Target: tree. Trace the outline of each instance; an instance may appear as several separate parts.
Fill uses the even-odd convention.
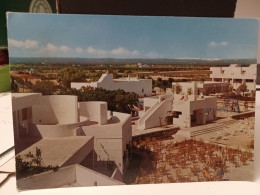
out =
[[[73,82],[81,82],[85,81],[86,77],[86,76],[83,71],[78,68],[72,67],[67,67],[63,68],[59,71],[57,77],[58,75],[57,81],[62,85],[68,88],[70,88],[70,83]]]
[[[50,165],[46,166],[43,166],[42,152],[41,149],[40,149],[36,147],[36,150],[34,155],[32,152],[28,152],[25,156],[26,160],[22,159],[20,155],[16,156],[16,173],[17,179],[19,179],[23,178],[37,174],[51,170],[56,171],[58,171],[59,167],[60,166],[56,166],[54,167]]]
[[[162,86],[160,86],[164,89],[168,88],[166,87],[171,87],[171,83],[170,83],[166,80],[162,80]]]
[[[13,78],[15,77],[11,77],[11,91],[14,92],[18,92],[19,90],[19,88],[17,83],[15,79]]]
[[[114,70],[110,69],[109,68],[108,73],[114,74],[113,75],[113,79],[115,79],[119,78],[118,72]]]
[[[145,79],[145,75],[141,75],[140,74],[139,79]]]
[[[207,79],[205,77],[201,77],[200,76],[199,81],[203,82]]]
[[[175,90],[176,94],[180,94],[181,90],[182,92],[182,87],[180,85],[176,85]]]
[[[174,83],[174,79],[170,77],[169,79],[168,77],[168,81],[171,85],[173,81]]]
[[[251,90],[251,97],[255,98],[256,94],[256,91],[255,90]]]
[[[35,155],[30,152],[24,156],[28,157],[26,158],[31,158],[31,162],[35,164],[35,165],[39,167],[40,166],[42,166],[42,156],[41,158],[42,151],[38,148],[36,146],[36,153]]]
[[[131,113],[131,108],[138,105],[138,95],[132,92],[126,92],[123,90],[116,90],[112,91],[101,88],[86,87],[81,89],[82,90],[64,88],[57,93],[60,95],[74,95],[78,96],[78,99],[80,102],[85,101],[103,101],[107,102],[109,110],[114,111],[127,113]]]
[[[158,82],[162,82],[162,78],[158,77],[157,80]]]
[[[229,84],[227,90],[229,93],[233,92],[233,85],[231,84]]]
[[[56,93],[59,88],[60,87],[56,85],[51,81],[37,81],[35,85],[33,85],[32,90],[33,92],[42,93],[44,95],[52,95]]]
[[[247,86],[245,82],[243,82],[240,86],[240,90],[243,94],[244,97],[244,94],[247,90]]]
[[[192,88],[188,88],[187,91],[187,93],[188,95],[192,95],[193,92]]]

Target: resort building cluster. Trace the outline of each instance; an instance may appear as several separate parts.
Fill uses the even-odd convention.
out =
[[[77,175],[79,169],[80,176],[75,177],[82,177],[85,175],[88,180],[83,182],[93,185],[103,185],[120,184],[126,165],[127,167],[128,159],[127,147],[130,143],[132,135],[131,122],[131,115],[122,113],[107,111],[107,102],[78,102],[77,96],[61,95],[55,95],[45,96],[35,93],[30,94],[26,93],[17,93],[13,95],[13,110],[14,132],[16,144],[16,150],[22,158],[26,160],[26,155],[30,152],[34,152],[36,147],[41,149],[43,162],[45,166],[60,166],[58,175],[69,174]],[[30,178],[18,180],[18,187],[25,188],[28,181],[36,182],[41,178],[50,179],[50,177],[59,177],[51,172],[47,172]],[[81,183],[75,180],[71,181],[71,177],[61,177],[60,181],[57,185],[72,185],[76,182],[79,186]],[[45,186],[33,186],[36,188],[42,188],[51,187],[44,183]],[[94,177],[89,177],[88,172],[96,176]]]
[[[255,90],[256,86],[257,68],[257,64],[251,64],[251,65],[247,67],[243,67],[242,65],[238,64],[232,64],[228,67],[212,67],[209,69],[213,72],[210,74],[210,78],[212,78],[212,81],[227,83],[231,84],[233,88],[233,91],[240,93],[240,90],[241,84],[245,83],[247,87],[247,92],[250,92]]]
[[[129,149],[132,143],[132,118],[130,114],[108,111],[106,102],[93,101],[89,102],[78,102],[77,97],[69,95],[56,95],[44,96],[38,93],[14,93],[13,98],[13,110],[14,132],[16,143],[16,153],[26,160],[26,154],[34,151],[36,147],[41,149],[43,162],[47,166],[60,166],[58,172],[48,171],[28,178],[18,179],[18,187],[22,189],[33,188],[43,188],[69,186],[116,185],[124,184],[123,179],[126,169],[129,163]],[[204,125],[217,119],[218,109],[218,102],[216,93],[224,93],[230,90],[230,85],[235,93],[241,93],[240,87],[245,82],[248,94],[255,89],[256,81],[256,65],[252,64],[248,68],[233,64],[228,67],[211,67],[210,81],[202,82],[197,81],[187,82],[172,82],[172,88],[167,89],[165,94],[152,97],[152,80],[135,78],[113,79],[113,75],[108,73],[102,75],[98,82],[86,83],[71,83],[71,87],[78,89],[84,86],[99,87],[110,90],[122,89],[128,92],[134,92],[144,99],[143,110],[140,110],[136,123],[136,129],[144,134],[151,129],[169,125],[181,128],[188,128],[193,126]]]

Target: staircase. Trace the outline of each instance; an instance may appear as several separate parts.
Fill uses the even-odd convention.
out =
[[[237,121],[233,119],[229,119],[218,123],[218,125],[214,124],[215,125],[210,124],[210,125],[204,128],[199,128],[198,130],[196,129],[190,132],[190,137],[199,136],[201,135],[210,133],[223,130],[223,129],[226,125],[230,125],[236,123]]]
[[[156,104],[146,111],[144,115],[139,118],[138,122],[138,126],[141,130],[141,128],[144,124],[145,121],[151,114],[152,113],[159,107],[160,103],[158,101]]]
[[[159,119],[159,116],[163,118],[164,114],[166,117],[167,113],[167,108],[169,108],[171,106],[172,102],[172,100],[165,100],[161,102],[158,102],[147,111],[145,113],[138,121],[138,128],[139,130],[143,130],[149,128],[156,127],[152,125],[151,122],[155,118]],[[158,114],[158,118],[156,117]]]

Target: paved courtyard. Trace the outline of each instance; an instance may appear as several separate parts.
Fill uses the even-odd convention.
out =
[[[177,142],[172,137],[167,140],[153,138],[150,133],[164,130],[168,128],[174,128],[174,126],[161,127],[149,129],[141,132],[133,128],[133,135],[139,135],[143,134],[142,139],[137,139],[133,141],[134,153],[139,154],[140,156],[136,172],[136,174],[129,174],[125,182],[133,184],[154,183],[196,182],[199,181],[224,181],[233,180],[237,181],[254,180],[254,159],[253,155],[254,149],[254,117],[250,117],[238,120],[233,119],[232,116],[238,114],[234,112],[219,111],[218,114],[219,119],[211,123],[204,125],[181,129],[178,131],[185,131],[189,132],[190,137],[183,141]],[[143,139],[146,132],[150,135]]]

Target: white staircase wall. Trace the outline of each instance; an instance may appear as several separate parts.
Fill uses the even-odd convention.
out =
[[[150,128],[156,127],[161,125],[160,121],[160,117],[161,119],[162,125],[164,122],[164,118],[168,115],[167,112],[172,110],[172,100],[165,100],[161,102],[158,102],[145,113],[138,121],[138,129],[143,130]]]

